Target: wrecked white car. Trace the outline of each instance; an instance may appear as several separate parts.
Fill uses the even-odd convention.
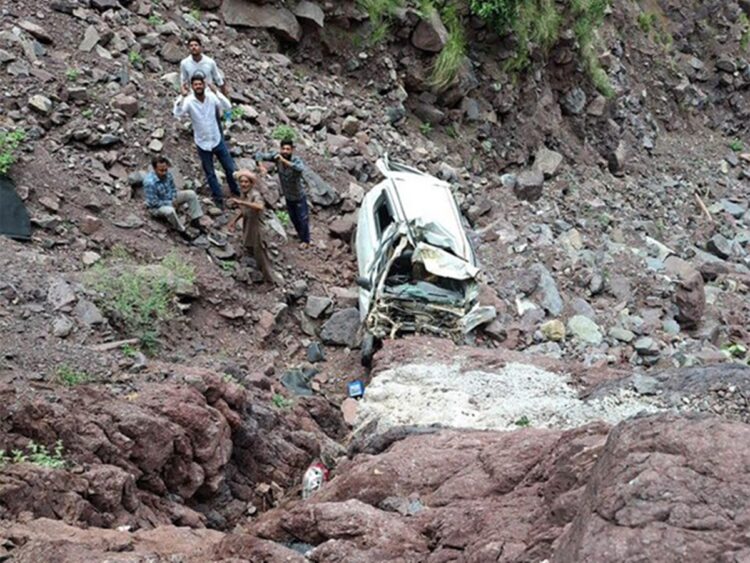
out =
[[[389,161],[387,156],[377,161],[377,167],[385,178],[364,196],[359,212],[355,245],[358,262],[359,308],[365,331],[362,353],[363,363],[369,364],[376,343],[385,338],[395,338],[403,334],[418,333],[449,337],[458,342],[477,327],[493,319],[496,313],[493,307],[481,307],[478,301],[479,291],[477,278],[480,272],[473,249],[468,239],[458,207],[447,183],[406,165]]]

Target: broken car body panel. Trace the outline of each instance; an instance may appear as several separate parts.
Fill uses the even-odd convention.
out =
[[[360,313],[367,330],[377,338],[394,338],[405,333],[427,333],[461,340],[465,334],[495,317],[494,307],[479,307],[477,280],[480,270],[463,226],[459,210],[448,184],[423,172],[398,163],[389,162],[385,156],[377,165],[386,178],[365,195],[359,213],[356,243],[360,279],[367,280],[359,293]]]

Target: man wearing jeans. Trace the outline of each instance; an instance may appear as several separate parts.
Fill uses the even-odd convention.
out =
[[[206,81],[203,73],[196,73],[191,78],[192,93],[186,96],[180,95],[175,102],[173,110],[174,117],[179,118],[187,114],[191,119],[194,134],[194,138],[203,169],[212,194],[213,200],[219,208],[224,209],[224,199],[221,187],[216,176],[214,165],[214,155],[218,158],[224,170],[232,194],[239,196],[240,192],[234,177],[235,165],[218,124],[217,117],[222,112],[230,110],[231,105],[228,99],[218,91],[215,84],[209,82],[209,91],[206,91]]]
[[[305,169],[305,165],[301,158],[294,154],[294,147],[293,140],[281,140],[279,152],[273,151],[265,153],[261,152],[256,153],[254,160],[259,161],[276,162],[281,190],[286,202],[287,210],[303,247],[306,248],[310,244],[309,212],[304,185],[303,173]],[[261,167],[262,172],[266,170]]]
[[[169,160],[163,156],[157,156],[152,161],[152,170],[145,177],[143,183],[147,207],[153,216],[164,218],[185,238],[189,238],[184,226],[178,217],[176,209],[185,204],[188,205],[191,226],[198,228],[202,233],[204,229],[199,220],[204,214],[195,192],[191,190],[185,190],[177,191],[172,174],[169,170]]]

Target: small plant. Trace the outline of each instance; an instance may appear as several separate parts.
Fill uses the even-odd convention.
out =
[[[89,108],[85,109],[81,112],[81,114],[82,116],[87,119],[91,119],[93,116],[93,110]]]
[[[387,35],[389,30],[389,22],[396,10],[403,5],[403,0],[358,0],[358,6],[367,13],[371,28],[369,40],[371,44],[377,44],[383,41]]]
[[[743,344],[739,343],[728,343],[721,348],[729,357],[734,358],[741,359],[745,358],[747,352],[747,348]]]
[[[291,222],[289,214],[286,210],[278,210],[274,212],[276,217],[282,225],[282,226],[287,227]]]
[[[124,344],[121,349],[122,352],[125,357],[133,359],[137,356],[138,352],[137,348],[129,344]]]
[[[26,138],[25,131],[21,129],[11,131],[0,131],[0,175],[6,175],[17,159],[17,150]]]
[[[153,26],[159,26],[164,24],[165,22],[163,18],[156,14],[153,14],[148,17],[148,23]]]
[[[194,7],[190,10],[189,14],[193,19],[199,22],[201,21],[201,15],[202,15],[200,10],[198,7]]]
[[[739,152],[743,151],[744,147],[743,143],[742,142],[739,138],[735,138],[737,139],[732,140],[728,145],[730,149],[734,152]]]
[[[66,79],[71,82],[75,82],[80,76],[80,72],[78,69],[72,68],[71,69],[67,69],[65,73]]]
[[[638,16],[637,20],[640,28],[645,34],[649,34],[653,30],[655,26],[657,21],[655,13],[641,12]]]
[[[284,409],[289,408],[293,405],[293,401],[290,399],[288,399],[281,395],[277,393],[272,396],[272,402],[273,406],[279,409]]]
[[[120,259],[121,264],[97,263],[90,272],[89,283],[97,291],[99,304],[114,323],[120,326],[125,334],[139,339],[140,348],[148,354],[153,354],[159,345],[159,330],[162,324],[172,318],[176,310],[175,303],[178,289],[192,285],[195,280],[194,269],[173,252],[163,259],[159,265],[139,266],[132,263],[130,257]],[[115,247],[112,252],[113,257],[121,252]]]
[[[748,46],[750,46],[750,20],[746,14],[742,12],[739,17],[739,22],[741,26],[741,34],[739,43],[740,49],[744,52],[748,50]]]
[[[64,468],[67,464],[63,457],[64,449],[61,441],[59,439],[51,452],[46,446],[30,441],[24,450],[11,450],[10,455],[4,450],[0,450],[0,468],[12,463],[25,463],[29,462],[44,467],[58,469]]]
[[[525,415],[524,415],[515,421],[514,420],[514,425],[519,426],[517,427],[525,428],[531,426],[531,422],[529,418]]]
[[[297,133],[293,127],[283,124],[278,126],[273,130],[272,134],[272,138],[279,141],[289,140],[294,141],[297,139]]]
[[[456,124],[449,124],[449,125],[445,127],[445,132],[447,136],[453,139],[458,139],[459,135],[459,134],[455,125]]]
[[[245,111],[242,107],[238,106],[236,106],[231,108],[230,119],[233,121],[238,121],[245,115]]]
[[[428,122],[423,122],[425,123],[420,124],[419,128],[422,135],[427,136],[431,133],[433,128],[432,124]]]
[[[239,383],[237,379],[231,374],[227,373],[223,373],[222,380],[226,383],[230,383],[238,385]]]
[[[68,387],[71,387],[89,382],[91,378],[85,371],[79,371],[74,369],[67,365],[64,364],[59,366],[56,372],[57,380],[62,384]]]
[[[235,271],[236,267],[236,262],[226,260],[222,260],[218,262],[220,268],[224,271],[231,272]]]
[[[137,51],[131,50],[128,54],[128,59],[131,64],[135,66],[137,65],[141,65],[143,61],[142,55]]]

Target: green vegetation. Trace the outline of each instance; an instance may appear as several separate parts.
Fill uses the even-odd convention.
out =
[[[286,210],[276,210],[275,214],[277,218],[282,225],[282,226],[287,227],[291,222],[289,214]]]
[[[91,378],[87,372],[76,370],[65,364],[59,366],[56,372],[56,379],[62,384],[68,387],[72,387],[89,382]]]
[[[63,457],[63,450],[62,442],[58,440],[55,444],[54,449],[50,451],[47,447],[32,441],[28,444],[24,450],[14,450],[10,452],[10,456],[5,450],[0,450],[0,468],[12,463],[25,463],[29,462],[40,466],[55,469],[64,468],[67,464]]]
[[[231,272],[233,272],[236,268],[236,262],[227,260],[222,260],[218,262],[219,267],[224,271]]]
[[[403,5],[403,0],[358,0],[358,6],[367,13],[371,28],[369,40],[371,44],[376,44],[382,42],[387,35],[389,28],[389,22],[395,11]]]
[[[89,108],[87,108],[81,112],[81,114],[84,118],[89,119],[93,117],[93,110]]]
[[[129,344],[126,344],[122,346],[121,350],[124,356],[131,359],[136,357],[138,353],[138,349]]]
[[[747,354],[747,348],[743,344],[739,343],[729,343],[724,345],[721,349],[731,358],[743,359]]]
[[[734,152],[742,152],[744,148],[744,145],[742,141],[738,138],[736,138],[731,141],[728,145],[730,149]]]
[[[637,20],[639,26],[644,33],[649,34],[655,28],[657,21],[657,17],[655,13],[641,12],[638,16]]]
[[[109,317],[122,329],[127,336],[139,339],[141,349],[147,353],[154,353],[159,345],[159,337],[161,325],[172,318],[176,310],[175,302],[178,290],[191,285],[195,282],[194,269],[173,252],[157,264],[142,266],[135,264],[130,258],[109,260],[104,263],[100,262],[90,271],[89,282],[98,294],[98,303]]]
[[[563,7],[558,5],[554,0],[469,0],[470,10],[489,24],[498,34],[502,35],[513,32],[517,44],[515,56],[507,63],[507,69],[513,71],[521,71],[530,64],[530,56],[533,45],[547,51],[557,42],[562,24],[567,22],[572,26],[578,45],[581,62],[597,89],[605,95],[611,96],[613,91],[606,74],[599,64],[596,52],[595,33],[602,23],[610,0],[572,0]]]
[[[453,139],[457,139],[459,138],[459,134],[457,128],[455,124],[451,123],[445,127],[445,132],[447,136]]]
[[[195,6],[190,10],[189,14],[193,19],[199,22],[201,19],[202,14],[199,8],[200,7]]]
[[[272,134],[272,138],[279,141],[288,140],[295,141],[297,138],[297,134],[294,128],[288,125],[283,124],[278,126],[273,130]]]
[[[422,135],[427,136],[430,134],[433,128],[432,124],[428,122],[423,122],[425,123],[420,124],[419,128]]]
[[[159,26],[164,24],[166,22],[163,18],[156,14],[153,14],[148,17],[148,23],[153,26]]]
[[[742,30],[739,43],[740,49],[744,52],[748,50],[748,46],[750,46],[750,20],[746,14],[742,12],[739,17],[739,21]]]
[[[128,54],[128,59],[130,63],[134,65],[138,65],[142,64],[143,60],[142,55],[137,51],[131,50]]]
[[[242,107],[238,106],[234,106],[231,110],[231,114],[230,119],[233,121],[237,121],[241,119],[245,114],[245,110]]]
[[[66,70],[65,75],[67,80],[73,82],[77,81],[77,80],[80,76],[80,72],[78,69],[72,68]]]
[[[531,425],[531,421],[525,414],[518,419],[514,422],[515,425],[522,428],[530,427]]]
[[[290,399],[288,399],[281,395],[277,393],[272,396],[272,402],[273,406],[280,409],[284,409],[289,408],[293,405],[293,401]]]
[[[21,129],[11,131],[0,131],[0,175],[5,175],[9,172],[10,168],[17,160],[17,151],[26,137],[25,131]]]
[[[450,2],[444,9],[442,16],[448,32],[448,38],[446,44],[436,58],[432,71],[431,81],[433,86],[439,90],[445,90],[452,84],[465,60],[467,45],[463,26],[454,3]]]

